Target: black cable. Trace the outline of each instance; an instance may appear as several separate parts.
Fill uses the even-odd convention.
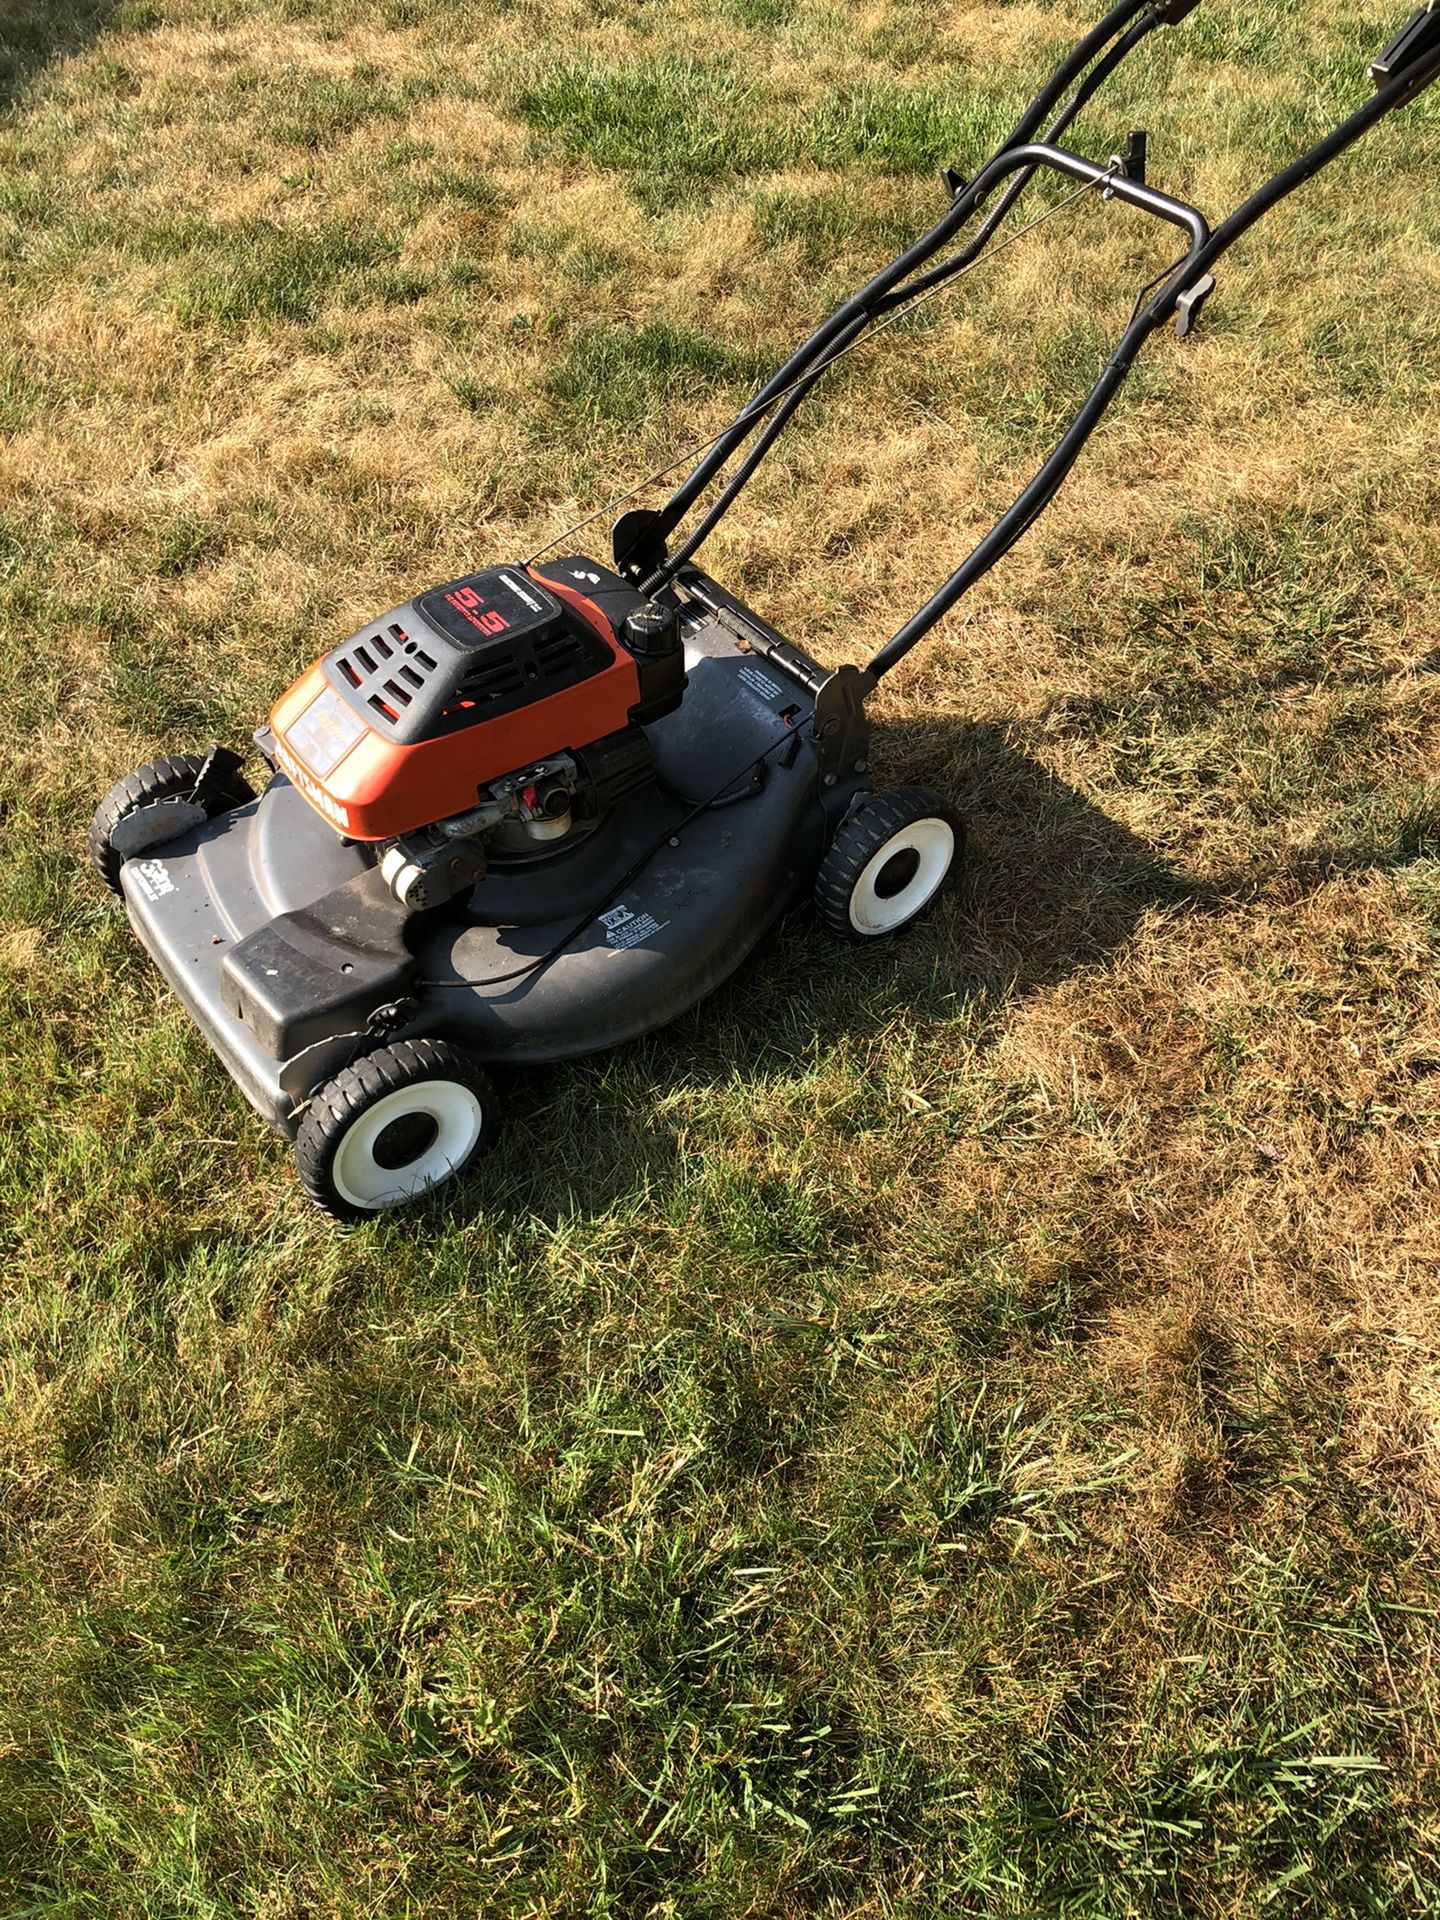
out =
[[[719,796],[700,801],[680,792],[657,774],[656,783],[662,793],[676,804],[686,809],[697,809],[701,811],[718,811],[754,797],[764,790],[767,774],[767,764],[762,760],[750,785],[736,792],[722,791]]]
[[[668,826],[622,876],[588,907],[584,914],[556,944],[541,955],[512,971],[478,980],[419,980],[412,982],[413,989],[447,989],[482,990],[535,974],[553,962],[645,867],[663,847],[706,812],[719,805],[731,804],[723,797],[734,783],[763,765],[772,754],[795,738],[795,729],[789,728],[746,764],[735,770],[707,797],[693,804],[677,823]],[[760,788],[732,796],[734,801],[754,797]]]

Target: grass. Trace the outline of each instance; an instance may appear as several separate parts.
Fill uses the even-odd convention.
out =
[[[539,81],[527,78],[514,95],[515,108],[531,126],[558,137],[569,156],[624,173],[644,205],[656,209],[736,174],[773,172],[800,165],[830,169],[855,167],[894,174],[936,170],[956,149],[992,147],[1008,125],[994,100],[868,79],[816,100],[762,103],[754,85],[737,78],[733,69],[679,59],[646,58],[615,66],[563,61]]]
[[[621,326],[600,327],[581,333],[548,381],[549,391],[587,421],[634,427],[684,399],[689,393],[719,383],[755,387],[773,370],[764,356],[734,348],[664,322],[652,322],[640,328]]]
[[[1063,1916],[1069,1920],[1440,1914],[1437,1216],[1440,1128],[1440,489],[1435,472],[1436,106],[1387,126],[1232,255],[1196,341],[1159,340],[1052,515],[881,693],[878,772],[950,792],[972,823],[970,875],[934,923],[882,956],[837,953],[797,914],[705,1008],[624,1054],[508,1079],[510,1136],[461,1195],[408,1218],[338,1234],[302,1205],[283,1149],[247,1111],[84,870],[87,814],[111,779],[160,749],[247,736],[289,675],[372,612],[485,558],[523,553],[710,431],[810,322],[939,207],[934,165],[971,169],[1024,90],[1086,21],[1083,7],[801,0],[360,0],[12,0],[0,9],[0,622],[5,639],[0,1114],[0,1911],[33,1920],[305,1920],[359,1916]],[[1147,228],[1086,204],[837,374],[709,549],[715,570],[823,658],[861,660],[1024,482],[1159,256]],[[1084,125],[1102,157],[1147,123],[1154,179],[1218,211],[1362,93],[1390,7],[1212,3],[1147,51]]]

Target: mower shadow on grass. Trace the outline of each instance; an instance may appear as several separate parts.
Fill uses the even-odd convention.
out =
[[[931,783],[955,802],[971,835],[966,866],[938,913],[886,945],[843,949],[822,930],[806,904],[785,916],[729,981],[682,1019],[635,1045],[587,1060],[500,1076],[510,1115],[509,1140],[467,1186],[441,1206],[451,1217],[529,1217],[553,1225],[573,1216],[603,1216],[645,1191],[662,1196],[683,1179],[682,1159],[695,1151],[693,1094],[718,1114],[727,1095],[747,1109],[774,1087],[794,1082],[842,1048],[855,1065],[902,1035],[960,1019],[972,1063],[1003,1038],[1023,1001],[1087,969],[1101,968],[1127,944],[1148,912],[1168,908],[1197,922],[1248,911],[1265,898],[1292,906],[1349,873],[1393,870],[1440,847],[1440,817],[1432,806],[1344,846],[1316,848],[1202,879],[1189,875],[1030,755],[1000,725],[930,721],[887,724],[877,739],[880,785]]]
[[[15,104],[47,65],[80,52],[103,30],[116,8],[116,0],[11,0],[0,8],[0,114]]]
[[[685,1139],[684,1094],[722,1095],[801,1075],[838,1046],[861,1053],[883,1034],[962,1016],[971,1043],[986,1049],[1004,1034],[1008,1013],[1028,996],[1107,960],[1126,943],[1147,911],[1161,905],[1209,906],[1211,895],[1085,797],[1015,746],[1000,725],[887,724],[880,742],[883,786],[926,780],[955,801],[968,825],[970,844],[966,868],[939,912],[890,944],[844,949],[827,936],[805,906],[784,917],[732,979],[675,1024],[618,1053],[503,1078],[511,1117],[510,1140],[454,1204],[466,1213],[520,1210],[551,1221],[575,1214],[604,1214],[643,1187],[662,1192],[677,1175]]]

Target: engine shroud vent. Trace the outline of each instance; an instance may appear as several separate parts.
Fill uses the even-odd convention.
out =
[[[516,710],[603,672],[615,658],[604,641],[568,611],[554,595],[515,568],[503,566],[432,589],[362,630],[326,658],[326,677],[371,728],[404,745],[439,736]]]

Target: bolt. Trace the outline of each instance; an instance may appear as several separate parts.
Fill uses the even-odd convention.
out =
[[[679,837],[671,837],[669,841],[669,846],[672,848],[678,848],[681,843]]]

